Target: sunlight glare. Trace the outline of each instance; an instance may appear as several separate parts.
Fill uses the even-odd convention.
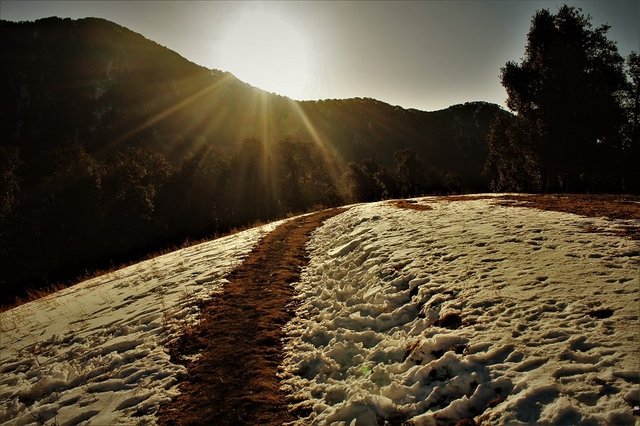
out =
[[[284,17],[266,9],[261,5],[253,5],[242,12],[223,37],[219,49],[219,64],[224,71],[229,71],[245,82],[265,90],[298,99],[303,95],[308,83],[310,71],[309,58],[309,50],[303,33]]]

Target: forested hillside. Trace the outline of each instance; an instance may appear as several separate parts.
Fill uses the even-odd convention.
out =
[[[30,22],[0,22],[0,48],[4,65],[0,71],[2,120],[0,154],[0,233],[0,281],[5,296],[21,293],[23,289],[68,279],[89,270],[136,257],[163,246],[298,211],[356,201],[433,192],[483,191],[489,182],[482,172],[487,153],[484,137],[499,106],[480,102],[459,105],[435,112],[408,110],[371,99],[357,99],[299,102],[251,87],[228,73],[204,68],[130,30],[103,19],[91,18],[78,20],[51,18]]]

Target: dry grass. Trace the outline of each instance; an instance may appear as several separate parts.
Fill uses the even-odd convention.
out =
[[[640,220],[640,196],[624,195],[551,195],[539,195],[505,196],[500,198],[513,200],[527,203],[529,207],[540,208],[538,209],[566,212],[592,217],[606,217],[610,219],[629,219]]]
[[[561,195],[555,194],[525,194],[521,195],[506,195],[495,198],[498,204],[505,206],[514,206],[534,208],[542,210],[570,213],[590,217],[604,217],[610,219],[618,219],[640,221],[640,197],[631,195],[599,195],[565,194]],[[620,227],[614,234],[640,241],[640,224],[627,224]],[[591,227],[586,230],[592,232],[604,232],[604,230]]]
[[[27,289],[25,296],[16,296],[13,302],[2,304],[0,302],[0,313],[14,308],[23,304],[28,303],[64,289],[88,280],[109,274],[132,265],[145,261],[186,248],[238,233],[247,230],[264,225],[268,222],[262,221],[255,221],[250,224],[239,227],[235,227],[224,233],[215,233],[206,237],[195,239],[185,239],[179,243],[168,245],[125,262],[118,263],[104,268],[99,268],[89,271],[77,276],[72,280],[58,282],[45,287],[34,289]],[[291,213],[286,216],[290,217]]]
[[[640,196],[634,195],[599,195],[577,194],[511,194],[509,195],[457,195],[436,197],[435,200],[442,202],[449,202],[483,200],[491,200],[502,206],[510,206],[534,208],[542,210],[569,213],[591,217],[640,221]],[[615,231],[609,231],[593,227],[584,227],[587,232],[606,232],[635,240],[640,240],[640,224],[628,223],[619,225]],[[429,205],[420,204],[412,200],[394,200],[387,202],[399,208],[419,210],[432,210]]]
[[[30,289],[26,291],[26,295],[21,297],[17,295],[13,302],[5,304],[0,304],[0,313],[4,312],[26,303],[43,298],[44,297],[64,289],[68,287],[73,284],[57,283],[49,286],[37,289]],[[85,280],[81,280],[80,282]]]

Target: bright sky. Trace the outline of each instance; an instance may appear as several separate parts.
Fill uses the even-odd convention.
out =
[[[26,1],[0,0],[0,18],[7,20],[31,20],[51,16],[78,18],[90,16],[106,18],[141,34],[203,66],[231,72],[252,85],[297,99],[371,97],[393,104],[425,110],[436,110],[467,101],[482,100],[504,105],[506,94],[499,82],[499,69],[509,60],[518,60],[523,56],[526,36],[532,16],[537,9],[547,8],[555,13],[563,1],[497,1],[327,2],[305,2],[131,1]],[[632,50],[640,50],[640,0],[585,0],[565,2],[591,15],[596,25],[607,23],[612,26],[608,36],[617,42],[620,52],[625,56]]]

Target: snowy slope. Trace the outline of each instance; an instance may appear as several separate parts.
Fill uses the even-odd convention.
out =
[[[383,204],[362,205],[328,221],[311,242],[312,261],[298,286],[302,303],[297,320],[289,324],[288,352],[283,374],[289,389],[301,402],[297,408],[308,415],[299,422],[376,424],[383,419],[397,422],[411,420],[418,424],[439,424],[475,416],[483,423],[638,424],[632,413],[640,398],[639,274],[640,248],[636,242],[602,234],[586,233],[581,226],[612,228],[609,222],[567,214],[523,208],[492,206],[489,201],[437,202],[432,198],[430,211],[403,210]]]
[[[184,367],[171,363],[164,345],[175,337],[185,325],[195,320],[198,310],[196,302],[222,290],[225,276],[251,249],[261,236],[273,229],[277,222],[155,258],[91,280],[0,314],[0,424],[76,424],[88,420],[90,424],[105,425],[151,423],[160,403],[175,395],[177,379],[185,372]]]
[[[421,425],[472,417],[485,423],[639,424],[632,408],[640,403],[640,246],[637,242],[607,233],[585,232],[585,228],[613,229],[615,222],[560,213],[494,205],[491,200],[449,201],[426,197],[419,201],[434,208],[427,211],[405,210],[383,203],[359,205],[329,220],[315,232],[309,244],[312,258],[297,287],[301,304],[296,319],[289,324],[282,378],[303,424],[314,423],[372,424],[410,420]],[[89,281],[56,294],[0,314],[0,424],[132,424],[153,422],[158,405],[176,393],[176,382],[186,371],[170,362],[165,345],[198,316],[195,302],[224,289],[225,276],[276,223],[169,254]]]

